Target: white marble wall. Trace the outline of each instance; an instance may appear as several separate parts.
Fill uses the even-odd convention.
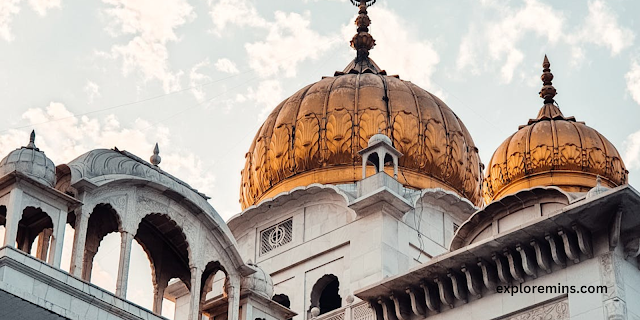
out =
[[[432,257],[444,253],[453,235],[453,223],[461,224],[461,219],[430,203],[428,197],[419,201],[419,209],[408,211],[401,220],[384,212],[374,212],[358,217],[355,212],[347,207],[343,197],[334,196],[335,191],[329,190],[306,196],[293,198],[279,205],[260,213],[249,212],[244,223],[231,229],[238,242],[239,250],[245,260],[252,259],[273,276],[276,294],[286,294],[291,302],[291,309],[300,314],[295,319],[305,319],[310,307],[310,293],[315,282],[325,274],[335,274],[340,280],[340,294],[346,306],[346,298],[358,289],[377,282],[388,276],[396,275],[428,260]],[[290,243],[260,256],[260,231],[289,218],[293,219],[293,239]]]

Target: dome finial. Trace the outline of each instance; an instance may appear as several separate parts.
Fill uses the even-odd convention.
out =
[[[159,148],[158,143],[156,143],[153,151],[153,155],[150,158],[150,163],[155,166],[157,166],[159,165],[161,161],[161,157],[159,155]]]
[[[542,65],[543,67],[543,74],[541,75],[541,79],[543,83],[543,87],[539,93],[541,98],[543,98],[545,104],[552,104],[555,102],[554,98],[557,93],[556,89],[552,86],[553,75],[550,71],[550,63],[545,53],[544,61]]]
[[[35,130],[32,130],[31,134],[30,135],[30,139],[28,145],[24,148],[31,149],[37,150],[37,149],[35,145],[35,139],[36,137]]]
[[[351,45],[357,52],[356,62],[362,61],[368,58],[369,52],[375,45],[375,41],[368,31],[369,31],[368,27],[371,22],[370,18],[368,17],[367,8],[375,3],[377,0],[351,0],[351,3],[359,7],[359,14],[355,21],[357,27],[357,33],[351,40]]]

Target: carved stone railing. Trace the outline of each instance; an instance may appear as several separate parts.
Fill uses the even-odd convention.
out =
[[[368,302],[364,301],[359,302],[354,304],[349,304],[346,306],[321,315],[311,318],[314,320],[374,320],[376,319],[374,310],[370,306]]]

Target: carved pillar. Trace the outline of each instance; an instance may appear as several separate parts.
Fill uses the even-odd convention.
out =
[[[384,152],[377,152],[379,160],[379,165],[378,172],[384,172]]]
[[[50,252],[51,252],[48,261],[49,264],[57,268],[60,268],[62,257],[63,246],[67,217],[67,212],[64,210],[59,210],[58,220],[56,225],[54,225],[55,229],[53,230],[54,234]]]
[[[7,207],[6,218],[5,233],[4,246],[10,246],[15,247],[16,243],[17,234],[18,228],[18,223],[22,216],[22,210],[21,205],[23,192],[19,189],[12,189],[9,195],[9,199]]]
[[[621,265],[622,259],[613,252],[607,252],[599,257],[600,261],[600,267],[601,283],[607,287],[607,291],[602,296],[605,314],[606,319],[627,319],[626,296],[624,281],[621,269]]]
[[[90,213],[86,211],[85,206],[75,209],[76,218],[75,225],[75,230],[71,260],[70,271],[71,274],[77,277],[81,277],[86,280],[88,279],[83,276],[83,260],[87,258],[84,257],[89,215]],[[90,260],[93,261],[93,255]],[[80,198],[83,199],[84,195]]]
[[[239,275],[228,275],[227,296],[228,294],[228,313],[227,320],[239,320],[240,304],[240,287],[241,279]]]
[[[121,245],[119,265],[118,274],[116,284],[116,296],[122,298],[126,298],[127,286],[131,251],[131,247],[134,236],[130,233],[126,231],[121,231]]]
[[[203,271],[196,267],[191,267],[191,277],[190,281],[191,283],[190,290],[189,315],[188,320],[200,320],[200,295],[201,279]],[[229,297],[229,301],[231,300]]]
[[[51,235],[52,235],[53,230],[49,228],[45,228],[38,236],[38,240],[36,252],[36,258],[41,259],[39,260],[46,261],[47,259],[47,255],[49,248]]]
[[[158,284],[154,290],[153,311],[154,314],[161,315],[162,313],[162,308],[164,292],[166,288],[166,285],[162,285]]]

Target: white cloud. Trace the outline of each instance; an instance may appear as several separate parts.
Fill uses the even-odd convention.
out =
[[[486,60],[481,54],[487,55],[491,62],[499,63],[502,80],[506,83],[511,83],[514,73],[524,58],[524,54],[518,47],[521,41],[527,37],[528,32],[544,38],[551,43],[561,40],[564,17],[550,6],[535,0],[525,0],[524,6],[519,8],[508,7],[508,3],[489,1],[482,2],[488,9],[498,15],[498,19],[489,19],[490,21],[483,24],[478,28],[472,26],[460,45],[457,62],[458,70],[469,68],[476,73],[481,69],[493,69],[495,66],[479,65],[479,61]]]
[[[306,12],[302,15],[295,13],[286,13],[278,11],[275,14],[275,21],[268,24],[268,34],[265,40],[244,44],[249,58],[249,66],[262,77],[269,77],[274,75],[292,77],[296,76],[298,64],[308,59],[315,60],[332,48],[332,43],[337,40],[338,36],[323,36],[310,28],[310,13]]]
[[[409,80],[424,88],[432,88],[431,77],[435,70],[440,58],[433,45],[430,41],[418,38],[407,26],[408,22],[394,12],[383,6],[373,6],[368,11],[372,21],[371,32],[378,45],[370,52],[370,57],[382,68],[391,74],[399,74],[402,79]],[[344,25],[342,32],[345,43],[349,41],[356,32],[356,27],[352,24]],[[353,57],[355,57],[355,51],[353,51]],[[396,48],[403,48],[401,51]]]
[[[215,64],[215,68],[220,71],[226,73],[235,74],[239,73],[239,71],[235,63],[232,61],[226,58],[220,58]]]
[[[10,42],[15,38],[11,31],[11,24],[14,18],[21,10],[20,6],[21,0],[2,0],[0,3],[0,39],[4,39],[5,41]],[[61,4],[61,0],[29,0],[28,3],[31,8],[40,16],[45,16],[48,10],[52,8],[59,8]]]
[[[4,0],[0,2],[0,38],[4,39],[5,41],[10,42],[15,38],[11,31],[11,24],[13,17],[19,13],[20,9],[19,4],[21,0]]]
[[[61,0],[29,0],[29,4],[32,9],[41,16],[45,16],[48,10],[52,8],[59,8],[61,4]]]
[[[631,68],[625,75],[626,82],[627,86],[627,89],[631,95],[634,101],[640,105],[640,61],[633,61]]]
[[[626,165],[628,170],[635,169],[640,169],[640,131],[631,134],[627,137],[623,143],[624,150],[623,157],[624,161]]]
[[[616,55],[631,45],[635,36],[631,30],[620,26],[615,13],[609,8],[605,2],[599,0],[588,3],[588,9],[589,13],[585,20],[583,25],[578,27],[577,32],[573,33],[568,36],[568,41],[577,45],[584,43],[589,43],[609,48],[612,55]]]
[[[498,17],[491,17],[479,24],[472,24],[460,44],[457,60],[457,70],[463,70],[468,69],[477,74],[481,71],[500,69],[503,82],[509,83],[513,80],[514,72],[518,69],[524,58],[524,54],[519,46],[525,45],[524,40],[532,38],[527,33],[532,33],[546,40],[551,44],[562,43],[571,46],[571,66],[579,66],[587,59],[583,45],[588,44],[609,48],[611,55],[615,55],[632,45],[635,35],[631,30],[621,26],[613,10],[602,0],[588,2],[588,13],[581,24],[575,26],[573,31],[567,30],[563,13],[549,5],[536,0],[524,0],[524,6],[517,8],[508,5],[513,2],[499,1],[481,1],[488,15],[494,14]]]
[[[101,96],[99,88],[99,86],[95,83],[91,81],[87,81],[87,84],[84,86],[83,91],[87,94],[88,98],[89,104],[93,104],[95,98],[96,98]]]
[[[264,80],[259,83],[256,89],[250,87],[246,95],[236,94],[235,101],[239,103],[245,102],[249,100],[253,101],[261,108],[258,117],[258,121],[261,122],[266,119],[268,115],[283,99],[283,91],[281,82],[277,80]]]
[[[111,20],[107,28],[108,32],[114,36],[127,35],[134,35],[136,36],[125,45],[114,45],[111,49],[110,58],[123,58],[123,72],[125,76],[135,70],[140,72],[145,81],[155,79],[161,81],[165,92],[180,90],[180,76],[184,73],[181,71],[175,72],[171,70],[168,60],[169,56],[167,46],[167,42],[174,42],[180,40],[176,34],[175,29],[194,19],[195,15],[191,6],[184,0],[171,0],[163,1],[161,6],[154,0],[102,0],[113,7],[103,10]]]
[[[192,186],[206,193],[213,191],[215,179],[211,171],[206,169],[207,164],[190,151],[173,148],[170,139],[171,135],[168,129],[162,126],[152,126],[150,122],[143,119],[136,119],[131,125],[123,126],[115,115],[101,116],[94,118],[87,116],[75,117],[62,103],[52,102],[45,108],[32,108],[23,113],[22,118],[34,127],[37,135],[36,144],[56,164],[66,163],[92,149],[117,147],[122,150],[126,150],[144,159],[151,155],[154,143],[159,142],[161,152],[162,162],[160,166],[165,170],[185,181],[189,181]],[[10,130],[0,136],[0,155],[5,155],[11,151],[24,145],[28,142],[29,130]]]
[[[202,86],[203,84],[211,81],[211,78],[205,74],[199,72],[200,69],[208,67],[211,63],[207,57],[206,59],[197,64],[191,69],[189,74],[191,91],[198,102],[203,102],[206,94],[204,92]]]
[[[217,35],[221,36],[225,28],[229,25],[256,27],[266,27],[268,23],[266,20],[259,15],[255,7],[246,0],[221,0],[217,1],[209,0],[209,5],[211,9],[210,14],[215,27],[213,31]]]

